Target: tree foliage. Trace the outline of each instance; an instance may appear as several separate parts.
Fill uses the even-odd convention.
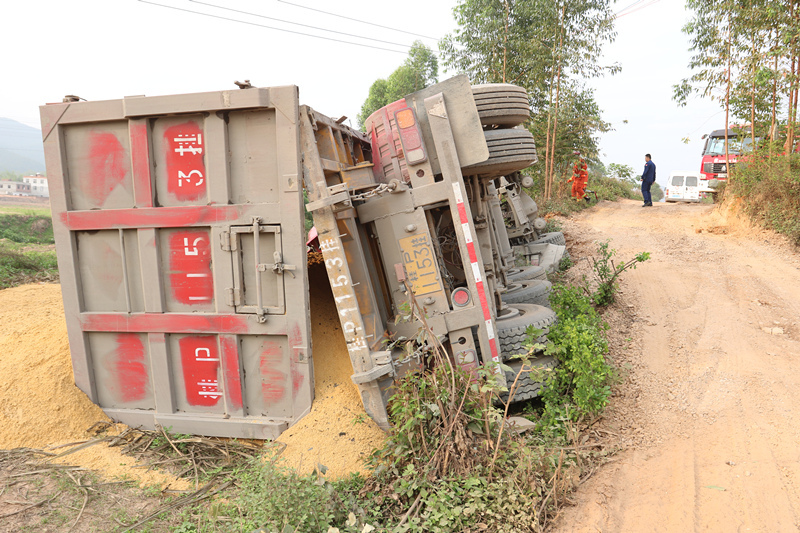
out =
[[[0,172],[0,180],[14,181],[23,182],[23,175],[17,172],[9,170],[4,171]]]
[[[371,86],[367,97],[357,118],[359,127],[363,129],[365,120],[374,112],[388,104],[426,87],[438,81],[438,59],[431,49],[419,41],[415,41],[404,63],[385,79],[378,79]]]
[[[605,168],[608,176],[622,181],[626,181],[634,184],[638,183],[639,177],[631,166],[622,164],[612,163]]]
[[[453,11],[458,28],[439,43],[443,62],[449,68],[468,74],[473,83],[512,83],[527,88],[533,112],[528,126],[539,146],[539,158],[542,162],[533,169],[533,174],[539,174],[548,198],[554,181],[569,166],[573,151],[580,150],[588,161],[597,160],[597,136],[611,127],[600,118],[600,110],[583,80],[619,70],[617,65],[603,66],[600,61],[602,46],[615,38],[611,0],[460,0]]]
[[[674,98],[681,105],[685,105],[690,96],[697,95],[719,102],[726,112],[726,125],[745,122],[752,125],[750,134],[755,142],[756,137],[784,140],[787,148],[793,145],[797,120],[798,82],[800,75],[800,0],[687,0],[687,7],[695,13],[683,30],[690,38],[690,50],[693,54],[689,63],[690,75],[674,86]]]

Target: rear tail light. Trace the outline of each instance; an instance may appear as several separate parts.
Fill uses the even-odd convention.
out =
[[[407,106],[406,108],[396,111],[394,116],[407,162],[412,165],[419,164],[427,160],[427,158],[424,147],[422,143],[422,136],[415,117],[414,110]]]
[[[468,289],[462,288],[458,288],[453,291],[451,296],[452,300],[454,306],[459,307],[464,307],[468,305],[471,301],[471,295]]]

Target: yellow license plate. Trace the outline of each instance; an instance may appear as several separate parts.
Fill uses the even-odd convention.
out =
[[[437,292],[443,289],[439,278],[434,251],[426,234],[408,236],[399,240],[401,250],[408,280],[412,291],[417,296]]]

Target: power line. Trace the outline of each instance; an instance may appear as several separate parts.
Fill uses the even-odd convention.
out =
[[[438,41],[439,39],[415,33],[402,30],[396,28],[354,18],[306,6],[285,0],[278,0],[278,1],[292,6],[309,10],[360,23],[394,31],[428,39]]]
[[[140,2],[174,10],[185,12],[237,23],[253,26],[299,35],[325,40],[347,44],[368,48],[386,51],[405,55],[407,52],[381,47],[348,41],[306,33],[280,28],[268,26],[252,22],[244,21],[196,11],[158,3],[145,0],[137,0]]]
[[[661,0],[651,0],[651,1],[636,8],[627,12],[617,16],[617,18],[621,18],[622,17],[633,13],[650,6],[656,3]]]
[[[714,114],[709,117],[694,130],[687,135],[687,137],[695,133],[699,130],[713,118],[714,118],[724,112],[724,110],[722,110]]]
[[[645,0],[636,0],[636,1],[622,9],[618,11],[615,15],[617,15],[617,16],[621,14],[630,8],[640,3]]]
[[[191,2],[211,7],[225,10],[247,15],[276,21],[299,26],[323,31],[372,41],[409,48],[411,47],[405,44],[366,37],[345,32],[338,31],[290,21],[250,12],[244,11],[222,6],[204,2],[197,0],[188,0]]]

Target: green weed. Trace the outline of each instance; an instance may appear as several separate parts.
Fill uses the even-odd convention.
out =
[[[0,239],[5,239],[12,242],[21,243],[54,244],[52,221],[50,217],[46,216],[30,213],[28,214],[0,214]]]
[[[54,281],[58,279],[58,271],[55,251],[20,251],[15,247],[0,242],[0,290],[18,285],[39,281]]]
[[[588,281],[584,277],[584,289],[587,295],[591,296],[592,301],[599,306],[605,306],[613,302],[619,289],[617,278],[628,269],[636,269],[637,265],[651,258],[649,252],[643,252],[631,259],[620,264],[615,263],[614,258],[617,252],[610,247],[610,241],[597,242],[597,256],[591,258],[592,270],[596,287],[592,290]]]
[[[8,213],[4,211],[18,208],[4,208],[0,213],[0,290],[21,284],[39,281],[55,281],[58,277],[57,264],[55,251],[46,249],[46,245],[54,243],[52,223],[49,215],[41,214],[32,211]]]
[[[51,218],[51,210],[49,206],[45,207],[37,207],[7,206],[0,205],[0,215],[9,214],[32,216],[37,216]]]
[[[327,531],[331,527],[338,527],[341,533],[361,531],[364,527],[363,508],[353,505],[353,494],[362,488],[363,480],[357,477],[345,478],[340,487],[327,481],[324,477],[325,468],[320,464],[314,474],[302,475],[278,462],[258,458],[242,465],[234,474],[237,479],[237,489],[225,499],[193,509],[198,515],[185,512],[179,529],[186,532],[221,531],[249,531],[284,532]]]
[[[608,328],[595,309],[591,300],[580,287],[559,285],[555,287],[550,296],[551,305],[559,320],[550,330],[546,353],[555,357],[560,363],[547,381],[542,397],[544,408],[540,421],[540,428],[546,432],[564,433],[564,421],[575,421],[601,412],[606,405],[611,392],[609,383],[614,369],[605,359],[608,349],[605,332]]]

